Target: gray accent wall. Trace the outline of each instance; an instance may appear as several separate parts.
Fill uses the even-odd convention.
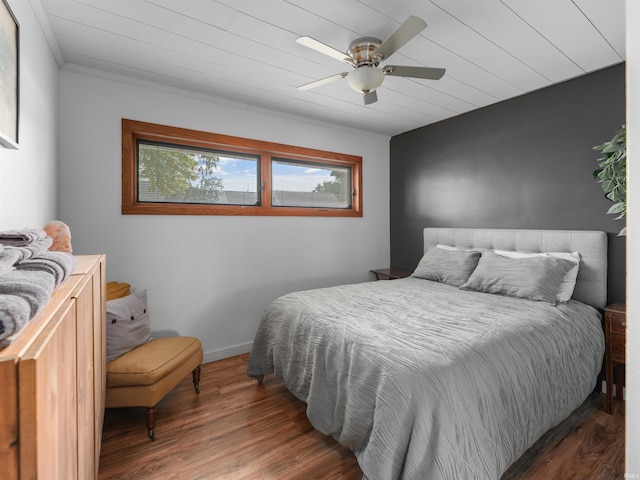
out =
[[[616,236],[625,223],[606,213],[611,204],[592,175],[599,153],[591,147],[609,140],[625,121],[625,64],[619,64],[605,69],[393,137],[390,148],[390,212],[391,266],[413,270],[422,256],[422,228],[427,227],[515,228],[548,229],[597,230],[607,231],[609,244],[608,295],[610,301],[625,299],[626,238]]]

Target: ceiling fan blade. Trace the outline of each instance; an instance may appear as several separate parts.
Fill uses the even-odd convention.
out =
[[[440,79],[444,75],[446,70],[441,68],[420,67],[402,66],[392,66],[388,65],[382,68],[385,75],[407,77],[427,79],[436,80]]]
[[[414,16],[409,16],[405,22],[384,41],[372,54],[373,58],[378,57],[382,59],[387,59],[400,48],[410,40],[421,32],[427,25],[425,21],[418,17]]]
[[[353,62],[350,56],[332,47],[310,37],[306,36],[302,36],[298,38],[297,37],[296,42],[307,47],[329,56],[338,60],[343,61],[349,63]]]
[[[348,74],[348,72],[342,72],[337,74],[305,84],[297,87],[300,90],[307,90],[318,87],[325,84],[329,83],[341,78],[345,78]]]
[[[376,102],[377,100],[377,95],[375,90],[366,93],[363,95],[364,101],[364,105],[368,105]]]

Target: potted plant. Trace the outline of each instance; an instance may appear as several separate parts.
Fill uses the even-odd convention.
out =
[[[626,126],[622,125],[621,129],[617,131],[611,140],[600,145],[594,146],[593,149],[601,152],[602,157],[596,160],[599,164],[599,168],[593,172],[594,177],[598,183],[600,183],[605,193],[605,197],[614,203],[606,213],[617,215],[616,219],[624,219],[627,211],[626,196]],[[626,235],[626,226],[617,234],[620,236]]]

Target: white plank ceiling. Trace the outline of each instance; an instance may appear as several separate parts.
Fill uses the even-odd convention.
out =
[[[624,0],[242,0],[32,0],[60,65],[78,65],[283,112],[391,136],[625,61]],[[308,91],[297,90],[297,86],[347,70],[350,66],[296,43],[298,36],[307,35],[344,52],[355,37],[372,36],[385,40],[410,14],[424,19],[429,26],[388,59],[390,64],[446,68],[446,75],[438,81],[387,76],[378,91],[378,102],[364,107],[363,98],[342,79]]]

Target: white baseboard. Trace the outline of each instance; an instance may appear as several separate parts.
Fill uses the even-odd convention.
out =
[[[223,349],[206,352],[204,354],[203,363],[208,363],[227,358],[237,355],[245,353],[250,352],[252,344],[252,342],[243,344],[230,347]]]

